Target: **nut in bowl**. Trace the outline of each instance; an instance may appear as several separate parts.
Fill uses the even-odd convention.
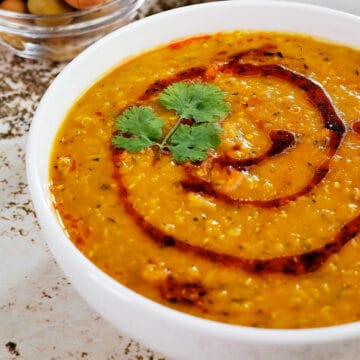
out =
[[[91,305],[118,328],[143,343],[176,359],[256,359],[316,359],[320,355],[329,358],[355,356],[359,350],[360,323],[358,282],[359,200],[359,170],[355,164],[360,146],[359,127],[359,17],[313,6],[275,2],[228,1],[191,6],[159,14],[129,25],[112,33],[81,54],[58,76],[41,101],[30,131],[27,160],[30,189],[40,223],[55,257],[76,288]]]
[[[98,2],[90,1],[73,1],[68,3],[63,0],[42,1],[30,0],[26,2],[19,0],[4,0],[0,5],[0,43],[8,48],[18,55],[26,58],[43,59],[58,61],[66,61],[70,60],[87,47],[108,33],[130,22],[135,16],[143,0],[114,0]]]

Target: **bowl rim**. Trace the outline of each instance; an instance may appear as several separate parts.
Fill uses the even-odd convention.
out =
[[[37,159],[38,152],[36,143],[38,138],[41,138],[41,119],[46,109],[46,102],[51,100],[61,81],[72,72],[72,68],[78,66],[108,42],[117,37],[118,33],[130,32],[134,29],[163,19],[171,14],[191,11],[195,9],[224,6],[231,8],[235,3],[239,6],[252,6],[256,5],[268,7],[290,8],[295,11],[301,9],[315,12],[321,15],[329,15],[356,22],[360,27],[360,17],[343,12],[314,5],[287,2],[283,1],[249,0],[239,1],[238,0],[213,2],[191,5],[162,12],[132,23],[109,34],[86,49],[66,66],[47,90],[37,109],[30,129],[27,146],[26,161],[26,168],[31,196],[42,228],[54,230],[64,241],[61,246],[72,255],[82,268],[103,283],[103,287],[107,287],[112,291],[121,293],[146,311],[153,312],[170,322],[181,323],[189,328],[196,328],[201,332],[235,340],[244,339],[249,343],[299,345],[308,345],[353,339],[360,337],[360,321],[349,323],[318,328],[292,329],[281,329],[253,328],[248,326],[227,324],[198,317],[169,308],[143,296],[126,287],[106,274],[84,256],[66,236],[59,223],[51,206],[49,191],[45,187],[36,170],[40,166],[47,166],[47,162],[40,163]],[[56,259],[56,253],[52,253]]]

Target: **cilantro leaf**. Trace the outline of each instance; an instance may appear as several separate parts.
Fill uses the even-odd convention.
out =
[[[149,147],[153,145],[154,144],[147,139],[148,138],[140,137],[142,136],[136,138],[134,137],[127,138],[123,136],[116,136],[113,140],[113,145],[118,148],[124,149],[130,152],[138,152],[147,147]]]
[[[123,112],[123,114],[116,120],[116,128],[121,133],[113,138],[113,145],[116,147],[125,149],[131,152],[136,152],[151,146],[156,145],[162,135],[162,129],[164,125],[164,121],[160,118],[156,116],[152,108],[143,106],[133,106]]]
[[[207,150],[213,148],[217,148],[221,141],[219,135],[222,131],[219,125],[215,123],[202,123],[202,124],[190,126],[188,125],[180,125],[172,137],[170,141],[169,149],[173,155],[174,159],[179,162],[194,161],[199,161],[204,160],[207,156]]]
[[[114,147],[125,149],[131,152],[137,152],[147,147],[157,146],[157,159],[163,150],[169,150],[177,162],[196,161],[204,160],[208,155],[208,150],[217,148],[221,141],[219,134],[222,130],[217,121],[226,116],[229,111],[229,106],[224,100],[225,95],[218,87],[209,84],[178,82],[167,87],[159,96],[160,102],[165,108],[175,110],[178,116],[177,122],[163,135],[164,120],[156,116],[152,108],[144,106],[133,106],[126,110],[116,121],[116,128],[118,133],[112,140]],[[183,119],[188,119],[193,121],[191,125],[183,123]]]
[[[187,119],[193,119],[196,123],[209,122],[215,122],[226,116],[229,111],[229,105],[224,100],[224,93],[217,86],[209,84],[178,82],[169,86],[160,94],[159,98],[161,103],[166,109],[175,110],[180,118]]]

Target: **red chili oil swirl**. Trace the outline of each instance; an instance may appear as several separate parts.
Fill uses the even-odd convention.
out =
[[[265,273],[278,272],[295,275],[299,275],[314,271],[324,264],[331,255],[340,251],[343,246],[360,232],[360,215],[356,217],[344,225],[332,241],[319,248],[299,254],[263,259],[251,259],[218,252],[195,245],[190,244],[170,234],[148,222],[136,209],[130,199],[128,190],[124,184],[121,172],[121,160],[122,150],[113,149],[114,177],[118,186],[120,198],[126,210],[142,230],[160,246],[173,247],[180,251],[201,257],[213,262],[217,262],[232,267],[255,273]],[[326,159],[315,171],[309,182],[300,190],[293,194],[268,200],[257,200],[235,199],[214,189],[210,182],[198,178],[189,172],[182,184],[185,191],[199,192],[228,203],[243,204],[269,208],[274,207],[279,207],[308,193],[322,181],[329,171],[330,162],[340,144],[345,131],[345,127],[332,104],[330,99],[322,87],[306,77],[280,65],[264,65],[244,64],[240,62],[241,58],[250,53],[261,54],[267,56],[262,49],[254,49],[231,57],[229,62],[217,66],[218,72],[231,73],[236,76],[272,76],[289,82],[305,92],[308,100],[320,113],[324,128],[329,130],[330,137]],[[213,163],[217,163],[224,167],[230,167],[240,171],[247,167],[256,165],[269,158],[277,155],[294,145],[295,139],[291,133],[284,130],[269,133],[272,144],[266,152],[258,157],[247,159],[234,159],[224,155],[213,159]],[[147,90],[138,100],[142,102],[174,82],[183,80],[196,79],[203,81],[207,79],[208,73],[204,66],[183,71],[168,79],[159,81],[149,86]],[[355,132],[360,129],[360,125],[352,128]]]
[[[306,77],[280,65],[261,65],[245,64],[239,63],[239,59],[240,55],[238,54],[231,59],[228,63],[221,65],[219,71],[226,73],[230,73],[236,76],[272,76],[286,81],[303,90],[306,94],[308,100],[320,113],[324,127],[330,131],[330,137],[327,156],[325,160],[315,171],[313,176],[307,184],[297,192],[287,196],[266,200],[256,200],[240,199],[234,198],[215,189],[210,181],[199,178],[194,175],[189,173],[187,178],[182,183],[183,187],[188,191],[199,192],[220,199],[225,202],[232,204],[248,204],[264,208],[279,207],[308,193],[323,180],[329,170],[330,162],[340,144],[345,131],[345,127],[342,121],[339,117],[328,96],[322,87]],[[292,139],[290,133],[283,131],[279,133],[269,133],[272,145],[266,153],[256,158],[242,159],[236,159],[223,155],[213,160],[213,164],[218,163],[224,167],[228,166],[234,169],[241,170],[247,167],[255,165],[281,152],[294,143],[295,139]]]
[[[117,184],[119,192],[119,196],[127,212],[134,220],[140,228],[160,246],[165,247],[174,247],[180,251],[204,258],[212,262],[216,262],[234,268],[240,268],[246,271],[256,273],[262,273],[281,272],[285,274],[299,275],[314,271],[324,264],[331,255],[340,251],[343,246],[360,232],[360,215],[356,217],[341,228],[334,240],[317,249],[299,254],[277,257],[266,259],[251,259],[230,255],[232,254],[221,253],[195,245],[190,244],[170,234],[148,222],[136,209],[130,199],[128,190],[124,184],[121,172],[121,160],[122,150],[115,149],[113,152],[113,162],[115,167],[114,178]]]
[[[194,282],[180,281],[170,275],[163,280],[158,283],[158,288],[162,297],[166,300],[172,303],[181,303],[196,306],[202,307],[203,303],[202,298],[206,295],[207,291],[203,284],[199,281]]]
[[[161,92],[168,86],[175,82],[187,80],[200,79],[198,78],[204,79],[206,72],[206,67],[192,67],[188,69],[178,73],[174,76],[164,80],[160,80],[156,81],[147,88],[143,94],[139,97],[139,101],[142,102]]]
[[[214,163],[218,164],[223,167],[227,167],[230,166],[235,169],[240,171],[250,166],[257,165],[263,161],[271,157],[279,154],[283,152],[287,149],[291,147],[295,144],[295,139],[294,134],[286,130],[270,130],[269,137],[271,141],[271,145],[269,149],[263,154],[256,157],[249,158],[245,159],[235,159],[225,154],[223,154],[213,160]]]
[[[352,130],[359,135],[360,135],[360,120],[355,121],[352,125]]]

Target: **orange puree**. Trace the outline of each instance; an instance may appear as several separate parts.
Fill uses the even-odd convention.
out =
[[[154,49],[124,62],[104,76],[77,100],[60,129],[54,143],[50,169],[50,186],[55,208],[71,240],[86,256],[105,272],[126,286],[155,301],[187,313],[223,322],[269,328],[302,328],[328,326],[360,320],[360,165],[360,51],[296,34],[230,32],[196,37]],[[158,96],[165,86],[177,81],[213,83],[224,91],[231,108],[229,115],[219,122],[222,129],[220,146],[201,163],[177,164],[166,151],[157,160],[154,149],[148,148],[137,153],[117,150],[112,147],[116,118],[130,105],[151,106],[157,114],[166,120],[165,129],[169,130],[176,121],[175,113],[160,106]]]

